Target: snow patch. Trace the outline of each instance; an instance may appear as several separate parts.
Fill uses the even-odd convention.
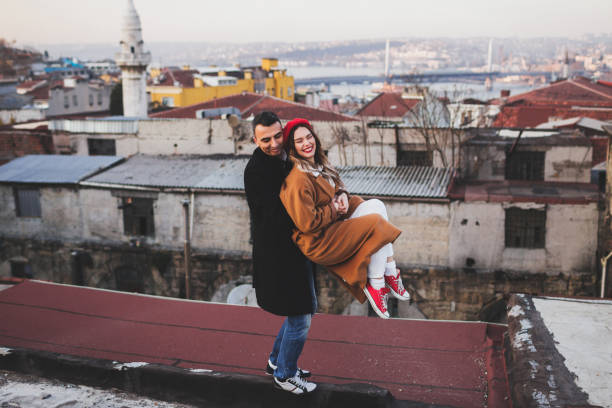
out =
[[[132,368],[136,368],[148,365],[150,363],[144,362],[131,362],[129,363],[118,364],[113,367],[113,368],[117,370],[122,370]]]
[[[528,362],[531,366],[530,374],[531,378],[531,379],[535,379],[539,366],[539,364],[535,361],[532,360]]]
[[[551,407],[548,397],[541,392],[539,391],[534,391],[532,394],[533,399],[537,402],[539,408],[544,408]]]
[[[533,343],[529,330],[533,327],[529,320],[525,319],[520,320],[521,329],[517,331],[513,340],[513,346],[517,349],[522,349],[525,347],[531,352],[535,352],[537,351]]]
[[[1,356],[5,356],[11,354],[12,350],[13,349],[8,348],[0,347],[0,354]]]
[[[518,305],[516,305],[512,307],[508,313],[508,316],[513,317],[517,317],[524,314],[522,307]]]

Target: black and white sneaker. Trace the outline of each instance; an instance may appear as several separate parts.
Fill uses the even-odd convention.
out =
[[[305,380],[296,373],[295,377],[288,378],[283,380],[276,377],[274,377],[275,386],[280,389],[298,395],[309,393],[315,390],[317,386],[315,383],[309,382]]]
[[[275,370],[277,366],[272,364],[270,360],[268,360],[267,366],[265,371],[267,375],[273,375]],[[311,372],[307,370],[303,370],[299,367],[297,370],[297,375],[298,375],[302,378],[307,378],[311,377]]]

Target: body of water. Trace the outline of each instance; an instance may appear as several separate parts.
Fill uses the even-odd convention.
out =
[[[512,96],[538,88],[523,82],[506,82],[494,81],[490,89],[485,86],[484,82],[429,82],[419,83],[419,85],[428,87],[441,96],[446,96],[453,101],[468,98],[472,98],[486,101],[487,100],[499,97],[502,90],[509,90]],[[384,67],[287,67],[288,75],[293,75],[295,79],[301,79],[331,77],[370,76],[383,76]],[[330,92],[341,97],[352,97],[366,99],[372,98],[377,90],[382,89],[382,77],[380,82],[349,83],[332,85],[328,88]]]

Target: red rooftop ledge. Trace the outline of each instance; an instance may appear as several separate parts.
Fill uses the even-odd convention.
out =
[[[0,313],[3,317],[0,347],[19,349],[24,353],[57,353],[102,364],[98,361],[143,362],[181,370],[209,370],[219,376],[234,375],[251,378],[250,384],[264,396],[272,389],[271,379],[264,374],[265,363],[282,318],[252,307],[183,300],[32,281],[26,281],[0,292]],[[313,317],[312,327],[299,365],[313,371],[313,379],[324,393],[334,391],[354,399],[355,392],[373,393],[379,401],[388,401],[385,390],[393,396],[395,402],[420,403],[459,408],[482,406],[511,408],[503,341],[507,326],[487,323],[397,319],[385,320],[377,318],[318,314]],[[138,380],[142,384],[151,378],[142,373]],[[179,375],[170,384],[174,384],[185,376]],[[0,367],[8,363],[0,356]]]

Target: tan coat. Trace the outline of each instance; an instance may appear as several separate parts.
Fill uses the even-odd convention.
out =
[[[366,300],[363,290],[367,281],[367,269],[371,255],[388,243],[393,242],[402,232],[377,213],[351,219],[347,219],[364,199],[355,195],[349,197],[349,214],[343,217],[336,213],[332,200],[339,188],[333,187],[324,177],[305,172],[294,166],[281,188],[280,196],[282,202],[297,228],[292,235],[293,240],[306,257],[316,263],[324,266],[340,279],[354,297],[362,303]]]

